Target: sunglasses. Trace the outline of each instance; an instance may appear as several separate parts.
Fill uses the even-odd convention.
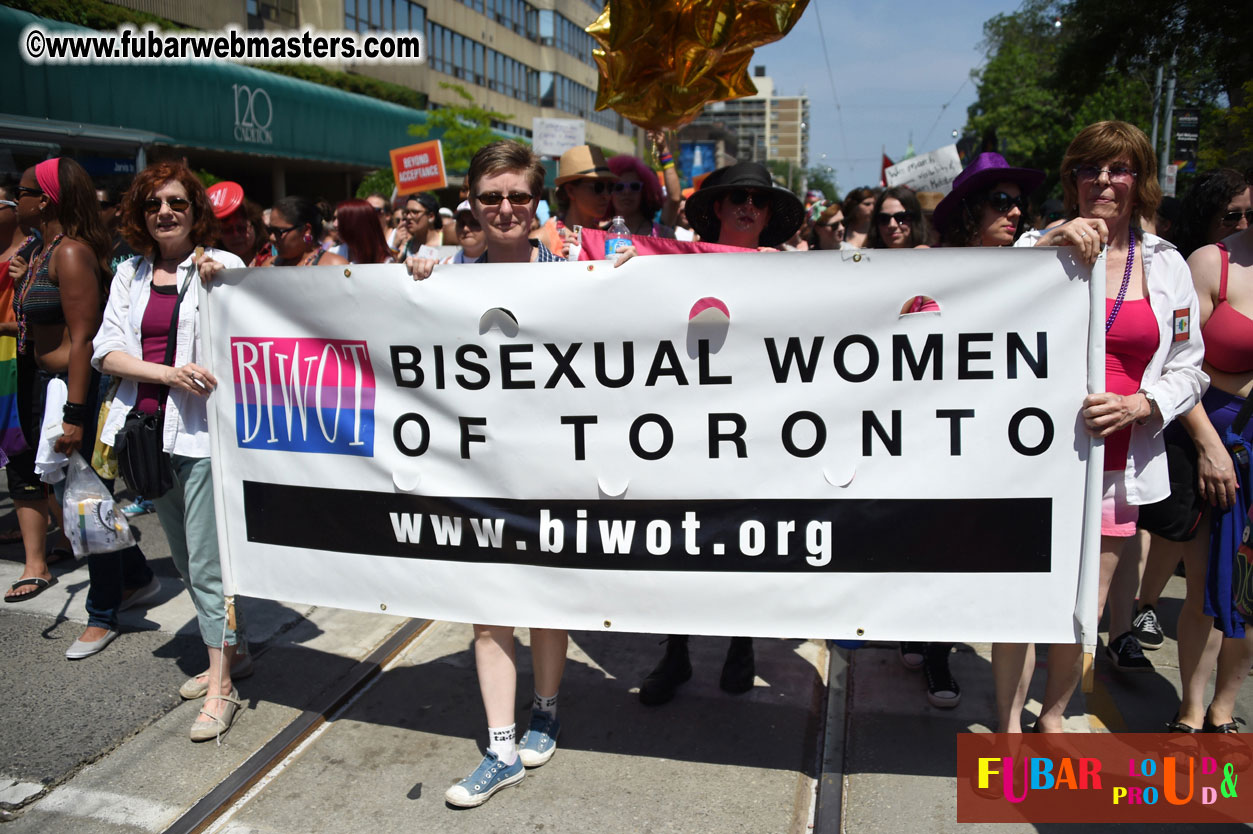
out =
[[[457,233],[474,232],[481,231],[482,228],[480,223],[476,221],[470,221],[462,220],[457,222],[456,227]]]
[[[385,207],[375,207],[374,212],[380,215],[385,215],[389,214],[389,210]]]
[[[39,197],[44,195],[44,193],[41,189],[27,187],[19,185],[16,188],[17,195],[19,198],[24,195]]]
[[[591,193],[596,194],[603,194],[615,186],[617,183],[607,183],[602,179],[580,179],[578,184],[591,189]]]
[[[144,200],[141,204],[141,208],[145,214],[154,214],[159,212],[163,204],[168,205],[171,211],[178,213],[186,212],[190,208],[191,203],[188,199],[180,197],[175,197],[165,200],[155,197]]]
[[[838,230],[845,227],[845,222],[841,220],[823,224],[818,224],[817,228],[822,229]]]
[[[506,195],[499,192],[486,192],[477,194],[475,199],[484,206],[497,206],[507,199],[512,206],[519,207],[528,206],[536,199],[531,192],[511,191]],[[598,189],[597,193],[602,193],[604,184],[597,182]]]
[[[905,226],[917,221],[917,216],[914,212],[906,211],[891,214],[884,212],[879,212],[877,216],[877,221],[879,225],[889,225],[894,219],[898,225]]]
[[[734,205],[742,205],[746,202],[751,200],[752,205],[756,208],[761,209],[766,207],[770,204],[771,198],[768,193],[756,191],[750,191],[743,189],[734,189],[727,196],[727,200]]]
[[[16,208],[17,204],[16,202],[8,200],[0,200],[0,207],[7,207]]]
[[[404,209],[402,214],[406,217],[416,217],[432,213],[424,209]]]
[[[1110,168],[1091,165],[1076,166],[1072,171],[1077,182],[1090,182],[1098,179],[1102,173],[1107,174],[1110,183],[1126,185],[1134,181],[1138,173],[1126,166],[1117,166]]]
[[[278,238],[300,227],[294,225],[286,227],[267,225],[266,229],[269,235],[275,238]]]
[[[1024,213],[1026,210],[1026,203],[1022,196],[1014,197],[1003,191],[998,191],[988,194],[988,205],[995,211],[1002,214],[1008,214],[1015,206]]]
[[[1220,218],[1220,223],[1225,227],[1234,227],[1239,224],[1242,217],[1247,221],[1249,225],[1253,225],[1253,209],[1247,209],[1245,210],[1234,210],[1225,212]]]
[[[613,185],[613,189],[614,193],[620,193],[628,191],[635,192],[641,191],[642,187],[642,183],[638,181],[631,182],[618,182]]]

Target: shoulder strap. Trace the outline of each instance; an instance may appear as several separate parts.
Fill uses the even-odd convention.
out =
[[[1220,251],[1221,262],[1220,291],[1219,299],[1220,303],[1226,301],[1227,295],[1229,256],[1228,250],[1223,242],[1219,241],[1216,244]]]
[[[193,267],[189,273],[177,297],[172,314],[168,332],[166,350],[162,365],[173,365],[176,342],[176,334],[178,318],[182,300],[193,280],[196,271]],[[163,411],[166,398],[170,387],[163,385],[160,387],[159,404],[159,411]]]

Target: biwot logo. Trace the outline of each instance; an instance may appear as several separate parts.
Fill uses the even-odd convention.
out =
[[[373,453],[375,382],[366,341],[331,340],[310,338],[232,338],[231,343],[236,409],[236,430],[238,445],[243,448],[372,457]]]

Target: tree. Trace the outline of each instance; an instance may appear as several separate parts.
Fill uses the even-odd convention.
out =
[[[478,106],[472,96],[462,86],[440,81],[440,87],[451,91],[464,101],[463,105],[445,106],[428,111],[426,123],[422,125],[411,125],[408,130],[409,134],[420,139],[440,138],[445,167],[450,173],[465,173],[474,154],[485,145],[500,138],[491,126],[492,121],[505,121],[509,115]]]
[[[973,73],[979,96],[969,109],[966,130],[982,138],[980,150],[994,150],[1003,154],[1013,165],[1037,168],[1049,174],[1044,187],[1053,194],[1060,194],[1059,166],[1067,145],[1082,127],[1103,119],[1122,119],[1149,131],[1152,115],[1152,89],[1149,79],[1104,68],[1087,76],[1082,91],[1071,90],[1068,82],[1073,71],[1062,60],[1070,36],[1069,25],[1055,25],[1062,7],[1054,0],[1027,0],[1018,12],[994,16],[984,24],[987,61],[983,68]]]

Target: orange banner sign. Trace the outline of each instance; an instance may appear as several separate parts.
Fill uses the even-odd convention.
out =
[[[447,183],[440,140],[434,140],[390,150],[391,162],[398,195],[402,195],[443,188]]]

